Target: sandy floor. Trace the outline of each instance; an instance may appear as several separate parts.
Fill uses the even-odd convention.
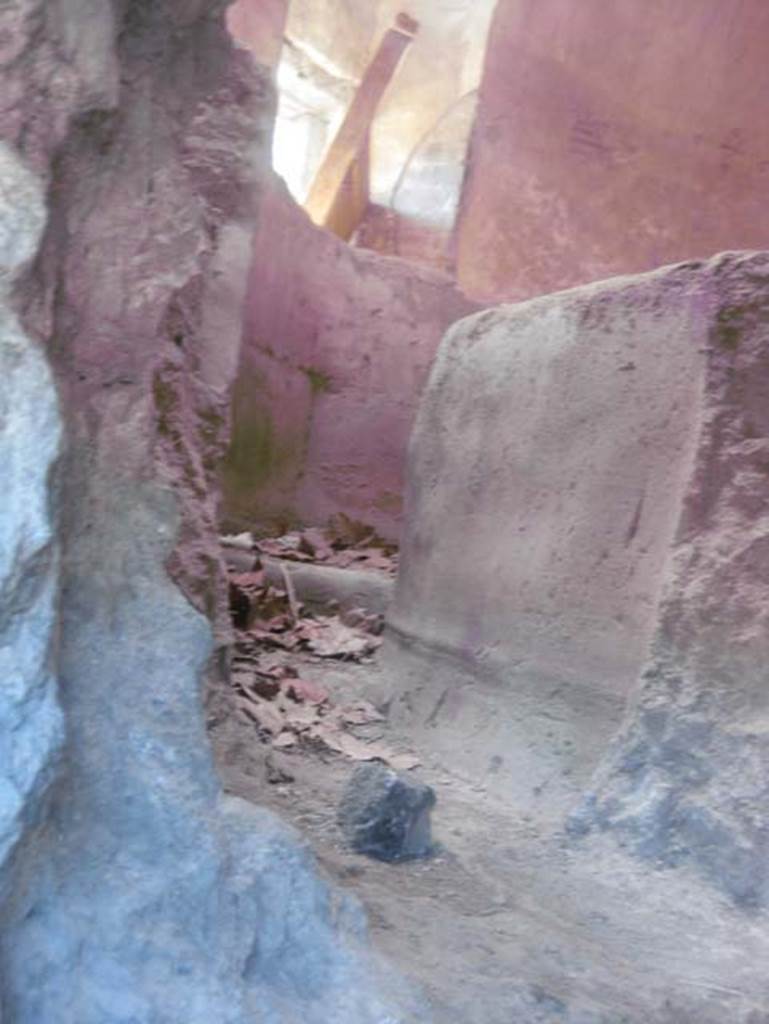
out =
[[[427,993],[440,1024],[769,1024],[769,988],[758,965],[769,962],[765,923],[727,907],[685,872],[663,872],[645,868],[605,845],[575,846],[560,835],[541,836],[532,822],[511,819],[490,778],[485,785],[473,785],[436,760],[428,749],[418,751],[424,762],[415,774],[435,787],[438,797],[433,823],[439,852],[429,861],[389,866],[348,852],[334,822],[339,797],[355,766],[336,754],[313,752],[270,752],[247,723],[230,720],[214,729],[214,743],[227,791],[272,808],[305,833],[329,879],[355,892],[368,913],[372,940],[378,949]],[[341,701],[354,697],[376,698],[382,683],[378,666],[314,664],[309,671]],[[374,727],[393,745],[408,746],[403,737],[389,735],[386,725]]]

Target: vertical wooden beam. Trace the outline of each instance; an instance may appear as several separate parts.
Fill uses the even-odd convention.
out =
[[[369,207],[370,199],[369,158],[369,140],[368,135],[361,150],[351,165],[345,178],[343,184],[327,217],[324,226],[342,239],[349,241],[359,226]]]
[[[405,14],[399,14],[394,26],[386,32],[375,55],[370,63],[358,88],[345,118],[328,150],[309,192],[305,208],[316,224],[326,227],[335,208],[342,189],[352,166],[364,151],[374,117],[385,90],[391,81],[406,50],[419,28],[418,23]]]

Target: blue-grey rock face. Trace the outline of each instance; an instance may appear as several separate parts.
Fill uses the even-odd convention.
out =
[[[295,836],[273,816],[239,801],[220,802],[200,710],[199,680],[211,647],[210,626],[167,577],[162,563],[176,532],[172,496],[152,486],[130,489],[102,466],[92,475],[102,482],[98,490],[82,492],[90,507],[103,509],[101,545],[91,532],[69,546],[69,592],[65,595],[60,672],[69,730],[68,750],[45,834],[25,858],[24,885],[9,902],[9,922],[0,941],[5,977],[3,998],[11,1020],[23,1024],[50,1020],[70,1024],[170,1024],[325,1023],[376,1024],[408,1020],[390,1007],[359,934],[344,934],[336,928],[334,896],[316,875],[314,864]],[[100,569],[92,560],[93,546],[105,556]],[[107,545],[120,550],[115,562],[106,561]]]
[[[7,886],[6,860],[41,814],[42,801],[62,737],[62,716],[57,703],[51,646],[55,620],[57,554],[52,528],[48,487],[50,474],[60,446],[60,427],[54,383],[42,352],[24,334],[8,303],[10,286],[19,269],[35,255],[45,217],[40,184],[8,146],[0,144],[0,487],[0,725],[0,893]]]
[[[60,445],[55,394],[47,364],[6,310],[0,325],[0,879],[0,1015],[6,1024],[392,1024],[426,1016],[395,1008],[388,981],[361,944],[360,912],[336,901],[295,836],[271,816],[241,803],[222,803],[203,723],[202,679],[214,649],[212,625],[222,584],[216,560],[214,470],[226,435],[223,415],[241,333],[236,282],[246,277],[250,211],[259,193],[252,170],[263,154],[253,140],[271,102],[267,81],[253,80],[249,61],[236,57],[221,23],[223,5],[177,0],[152,2],[32,0],[0,7],[0,39],[14,49],[0,82],[8,137],[40,180],[38,186],[10,148],[0,151],[0,251],[6,299],[12,268],[26,265],[13,297],[28,330],[44,340],[60,397],[66,444],[52,495],[49,474]],[[205,315],[228,289],[232,315],[209,334]],[[49,516],[54,504],[61,555],[59,573]],[[45,235],[41,195],[47,185],[49,206]],[[223,265],[230,276],[217,294]]]

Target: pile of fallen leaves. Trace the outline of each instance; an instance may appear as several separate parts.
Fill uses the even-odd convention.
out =
[[[256,727],[262,739],[278,749],[309,747],[330,750],[355,760],[382,760],[403,771],[419,764],[415,756],[393,753],[376,736],[358,737],[351,730],[361,727],[375,727],[384,717],[366,700],[337,707],[324,687],[302,675],[306,668],[330,659],[368,663],[381,644],[382,617],[357,609],[329,616],[310,616],[295,595],[289,570],[283,569],[283,588],[270,582],[261,562],[262,555],[292,561],[314,561],[337,566],[361,566],[394,571],[395,551],[384,545],[372,546],[373,535],[349,528],[344,542],[338,528],[327,531],[313,530],[255,542],[243,541],[253,555],[253,566],[246,572],[231,571],[229,579],[230,608],[235,632],[235,647],[232,670],[232,680],[238,712]]]
[[[319,618],[305,614],[303,606],[296,598],[289,573],[284,571],[284,590],[270,583],[264,570],[257,561],[256,569],[245,573],[232,573],[229,578],[230,592],[230,608],[234,625],[241,635],[239,639],[258,643],[264,650],[277,649],[289,652],[304,651],[321,658],[361,661],[372,655],[381,644],[382,617],[357,608],[340,616],[336,615]]]
[[[254,540],[249,533],[226,539],[229,543],[254,549],[262,555],[294,562],[309,563],[339,568],[373,569],[393,575],[397,572],[398,555],[396,546],[378,537],[372,528],[340,513],[331,518],[326,529],[312,528],[287,533],[278,537]]]

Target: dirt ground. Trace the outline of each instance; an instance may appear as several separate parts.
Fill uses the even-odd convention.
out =
[[[432,822],[437,853],[429,860],[394,865],[381,863],[347,851],[335,821],[340,795],[356,765],[338,755],[324,750],[270,751],[249,722],[232,718],[213,729],[214,745],[226,791],[274,810],[304,833],[328,879],[356,894],[368,914],[372,943],[427,995],[439,1024],[769,1024],[769,996],[756,988],[754,965],[768,958],[762,923],[726,906],[684,871],[665,872],[643,867],[598,842],[574,844],[563,835],[540,835],[534,821],[513,820],[492,775],[475,781],[461,777],[426,750],[416,751],[423,763],[413,774],[435,788],[438,799]],[[309,663],[305,670],[339,701],[361,698],[380,704],[387,689],[380,665]],[[364,738],[383,739],[395,749],[414,749],[384,723],[362,727]]]

